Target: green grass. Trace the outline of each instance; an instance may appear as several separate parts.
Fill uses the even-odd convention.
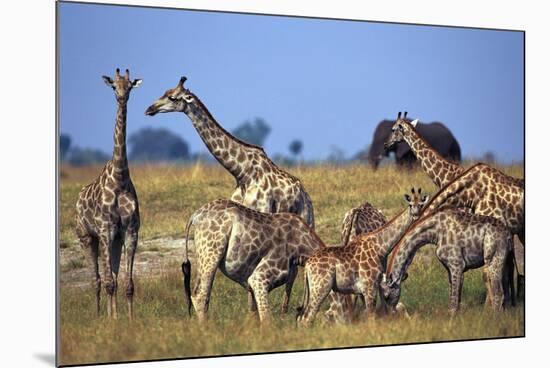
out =
[[[469,339],[524,335],[524,311],[523,304],[496,315],[482,308],[485,294],[480,269],[466,273],[461,312],[453,319],[447,314],[448,286],[446,271],[433,256],[433,249],[425,247],[415,259],[409,271],[409,277],[403,284],[402,298],[412,318],[386,318],[344,326],[326,325],[319,314],[314,326],[308,329],[296,328],[293,311],[301,301],[304,292],[301,272],[293,289],[290,313],[283,315],[279,312],[283,289],[279,288],[270,294],[270,305],[274,321],[268,326],[260,326],[256,319],[247,313],[247,295],[244,290],[218,272],[213,288],[208,321],[201,326],[194,315],[189,319],[184,303],[179,262],[167,267],[159,278],[142,278],[136,273],[135,320],[131,324],[127,322],[122,279],[119,294],[120,318],[115,322],[95,317],[93,292],[88,288],[64,287],[61,291],[61,327],[60,360],[62,364],[68,364],[200,356],[354,346]],[[412,186],[421,186],[425,192],[434,193],[435,187],[421,170],[401,172],[390,166],[375,172],[363,166],[335,167],[317,166],[288,169],[301,178],[314,203],[317,232],[328,243],[338,243],[341,220],[344,212],[366,200],[381,209],[389,219],[404,207],[402,196]],[[192,167],[132,167],[132,175],[139,197],[142,216],[141,240],[170,236],[181,237],[189,214],[204,203],[215,198],[228,196],[234,185],[233,179],[219,167],[196,166]],[[99,172],[99,168],[63,168],[65,175],[61,184],[61,240],[74,247],[74,206],[79,190]],[[501,168],[512,176],[523,177],[521,165]],[[153,246],[146,250],[160,253],[163,249]]]

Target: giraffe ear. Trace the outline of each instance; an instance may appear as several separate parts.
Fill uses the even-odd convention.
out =
[[[405,194],[404,197],[406,201],[410,203],[411,201],[411,197],[407,194]]]
[[[103,81],[104,79],[105,84],[109,86],[110,87],[112,87],[113,81],[110,77],[106,76],[102,76]]]
[[[414,119],[411,123],[411,125],[415,128],[416,128],[418,121],[418,119]]]
[[[428,202],[430,197],[429,195],[424,195],[424,197],[422,199],[422,203],[424,204]]]
[[[134,81],[132,83],[132,88],[136,88],[140,86],[139,85],[143,82],[142,81],[141,79],[134,79]]]

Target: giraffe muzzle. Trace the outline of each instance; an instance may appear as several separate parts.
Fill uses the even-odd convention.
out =
[[[152,105],[148,107],[145,112],[145,115],[149,116],[153,116],[157,114],[158,112],[158,111],[155,105]]]

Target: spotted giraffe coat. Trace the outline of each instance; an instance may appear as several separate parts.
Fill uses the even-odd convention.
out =
[[[301,262],[316,250],[325,247],[324,243],[303,220],[295,214],[287,213],[268,214],[253,210],[227,199],[218,199],[203,206],[193,214],[187,225],[186,238],[188,237],[190,227],[194,226],[195,263],[197,268],[197,279],[191,296],[190,293],[190,262],[187,257],[183,264],[186,295],[197,313],[200,320],[205,318],[208,307],[212,284],[217,268],[229,278],[241,285],[250,292],[253,297],[252,302],[256,305],[261,322],[269,317],[267,294],[272,290],[294,280],[296,269],[295,265]]]
[[[435,244],[437,257],[447,270],[451,289],[449,301],[449,310],[453,313],[458,311],[463,282],[463,273],[468,270],[485,266],[487,278],[486,282],[487,290],[491,297],[493,308],[497,310],[503,309],[505,299],[509,299],[506,276],[511,274],[505,269],[513,267],[512,254],[512,235],[506,225],[500,221],[492,217],[476,215],[456,209],[448,208],[429,214],[415,222],[403,236],[396,246],[388,264],[387,277],[382,281],[381,288],[386,304],[391,307],[395,306],[399,300],[401,289],[401,282],[418,249],[427,244]]]
[[[405,196],[409,204],[409,209],[402,212],[381,228],[372,232],[360,235],[351,241],[344,247],[329,247],[318,250],[306,260],[304,272],[305,289],[304,302],[298,313],[298,321],[306,325],[311,323],[325,298],[332,291],[342,294],[354,294],[362,296],[365,301],[365,312],[370,318],[374,315],[376,300],[380,281],[385,269],[387,255],[411,223],[415,220],[428,200],[427,196],[420,197],[420,190],[416,195],[413,188],[413,197]]]

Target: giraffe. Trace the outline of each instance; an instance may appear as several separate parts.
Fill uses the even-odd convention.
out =
[[[438,188],[440,189],[448,184],[465,171],[465,168],[454,162],[449,161],[444,158],[435,150],[417,133],[415,128],[418,121],[417,118],[411,122],[407,121],[407,112],[405,111],[402,119],[399,111],[396,122],[392,128],[392,132],[385,145],[387,149],[400,142],[405,141],[409,146],[424,170]],[[518,272],[518,293],[518,298],[522,292],[523,284],[523,276]],[[505,180],[511,180],[517,183],[517,185],[523,187],[524,180],[509,177]],[[518,237],[524,246],[524,239],[519,233],[515,233]],[[513,278],[509,278],[510,284],[508,287],[513,288]],[[502,218],[502,216],[496,218]]]
[[[214,118],[198,97],[183,85],[187,77],[182,77],[175,88],[169,89],[146,110],[145,115],[152,116],[158,113],[164,113],[177,111],[185,113],[191,121],[203,141],[209,150],[221,165],[235,178],[237,186],[231,197],[232,200],[252,209],[267,213],[290,212],[301,216],[314,229],[314,214],[311,200],[299,179],[284,171],[271,161],[262,148],[242,141],[228,133]]]
[[[405,193],[405,198],[409,206],[408,210],[403,211],[379,229],[372,232],[360,235],[351,241],[344,247],[329,247],[318,250],[306,260],[304,274],[305,289],[303,305],[298,310],[297,322],[306,326],[311,324],[321,304],[331,290],[343,294],[354,294],[359,295],[365,300],[365,308],[363,312],[370,318],[374,316],[376,301],[376,294],[379,289],[379,284],[385,269],[386,257],[411,223],[417,219],[429,197],[421,194],[421,188],[416,194],[413,187],[411,196]]]
[[[368,202],[364,202],[360,207],[353,208],[346,212],[343,219],[342,226],[341,245],[344,246],[351,240],[360,234],[373,231],[384,225],[387,221],[382,213]]]
[[[382,294],[386,304],[390,307],[395,306],[399,300],[401,289],[400,284],[418,249],[427,244],[436,244],[436,256],[447,270],[450,285],[449,310],[452,315],[456,314],[459,310],[464,274],[468,270],[485,266],[487,278],[486,283],[488,292],[491,296],[492,307],[496,311],[503,310],[505,299],[509,299],[505,268],[513,267],[512,252],[512,235],[505,224],[493,217],[478,215],[453,208],[447,208],[429,214],[416,221],[407,231],[397,244],[388,264],[387,273],[383,275],[381,286]]]
[[[407,121],[407,111],[401,119],[401,112],[398,113],[398,117],[392,128],[392,132],[384,145],[387,150],[398,143],[405,141],[409,146],[419,162],[422,168],[427,174],[438,188],[440,188],[448,183],[463,172],[464,168],[459,164],[449,161],[444,158],[434,149],[417,133],[415,129],[418,119],[416,119],[411,122]]]
[[[270,214],[257,211],[227,199],[218,199],[206,204],[193,213],[186,226],[185,258],[182,267],[184,282],[184,289],[189,312],[193,306],[201,322],[206,318],[213,281],[217,268],[229,278],[243,286],[249,292],[249,306],[251,311],[257,310],[261,322],[269,321],[268,293],[275,288],[286,284],[288,294],[297,271],[297,265],[302,263],[315,250],[326,247],[322,241],[300,216],[290,213],[280,213]],[[190,226],[194,226],[195,261],[198,266],[197,280],[192,294],[190,285],[191,267],[187,248]]]
[[[80,191],[76,205],[76,226],[75,231],[81,247],[93,269],[92,284],[95,290],[97,315],[100,315],[100,294],[102,282],[108,296],[107,311],[109,317],[117,318],[116,293],[122,246],[125,245],[126,259],[126,295],[129,319],[133,317],[133,304],[134,286],[132,273],[134,258],[138,241],[138,235],[140,224],[139,208],[137,194],[130,177],[126,151],[126,125],[127,103],[132,89],[140,85],[141,79],[130,80],[128,68],[124,77],[120,75],[120,71],[117,67],[114,80],[107,76],[102,77],[105,83],[114,90],[117,103],[116,123],[114,137],[114,147],[112,159],[107,162],[101,173],[95,180]],[[102,261],[102,277],[99,271],[99,256]]]
[[[438,191],[426,206],[424,213],[426,214],[448,206],[467,209],[476,214],[493,217],[505,223],[513,235],[517,235],[521,243],[525,245],[524,214],[524,180],[509,176],[496,169],[482,163],[478,163],[465,171]],[[524,276],[516,269],[518,284],[517,296],[521,296],[524,286]],[[490,294],[486,302],[490,302]],[[509,278],[511,283],[513,278]]]
[[[383,214],[370,203],[366,202],[361,205],[346,212],[342,224],[341,246],[346,246],[349,241],[361,234],[373,231],[383,226],[387,221]],[[324,314],[325,319],[329,321],[336,321],[342,323],[346,323],[350,321],[356,304],[358,299],[352,300],[351,295],[344,295],[331,291],[328,296],[329,300],[329,308]]]

